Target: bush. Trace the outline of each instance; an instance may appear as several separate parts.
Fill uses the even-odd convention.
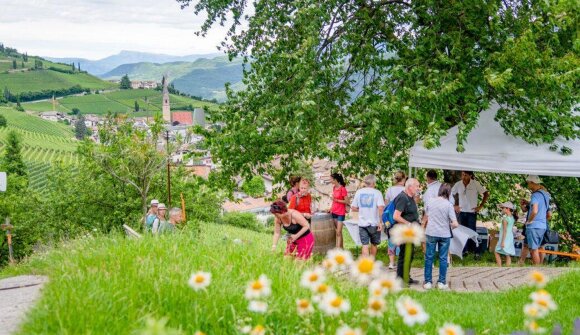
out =
[[[265,230],[264,226],[257,219],[255,214],[250,213],[230,212],[232,213],[227,213],[223,215],[222,220],[223,223],[241,228],[247,229],[259,232],[264,232]]]

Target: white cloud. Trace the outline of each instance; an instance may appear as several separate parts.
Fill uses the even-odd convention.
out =
[[[178,55],[217,52],[216,46],[224,39],[226,28],[217,25],[205,38],[196,36],[194,32],[198,30],[205,16],[195,16],[191,7],[182,10],[179,3],[173,0],[33,0],[25,2],[18,0],[1,0],[0,23],[0,41],[6,45],[35,55],[59,57],[81,57],[96,59],[105,57],[123,50],[131,50]]]

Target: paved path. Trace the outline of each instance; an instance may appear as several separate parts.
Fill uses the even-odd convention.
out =
[[[17,329],[20,322],[23,321],[26,314],[40,296],[40,292],[43,285],[48,279],[42,276],[18,276],[0,280],[0,335],[8,335],[14,333]]]
[[[529,275],[533,270],[538,270],[548,276],[550,279],[569,271],[579,271],[572,268],[564,268],[544,267],[540,268],[524,267],[453,267],[448,269],[447,276],[447,282],[451,291],[464,292],[499,291],[504,290],[530,283]],[[424,268],[411,268],[411,278],[419,281],[421,285],[412,285],[411,287],[417,290],[423,290],[422,285],[424,281]],[[433,270],[433,282],[437,283],[439,270],[436,266]]]

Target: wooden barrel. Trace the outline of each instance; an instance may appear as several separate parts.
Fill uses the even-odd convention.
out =
[[[319,254],[326,255],[327,251],[336,247],[336,238],[335,229],[331,214],[327,213],[315,213],[312,217],[310,229],[314,236],[315,241],[314,248],[314,253]]]

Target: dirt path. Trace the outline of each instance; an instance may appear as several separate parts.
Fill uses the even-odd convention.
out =
[[[28,311],[40,297],[41,289],[48,279],[42,276],[36,276],[27,275],[1,279],[0,282],[0,335],[8,335],[16,332],[20,323],[23,321],[25,316]]]

